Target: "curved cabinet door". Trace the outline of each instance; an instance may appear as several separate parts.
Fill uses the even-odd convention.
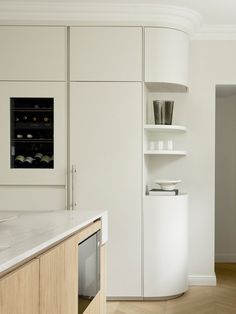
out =
[[[177,295],[186,291],[188,287],[188,210],[187,203],[188,199],[187,195],[181,195],[177,196],[146,196],[144,199],[144,297],[168,297]]]
[[[145,82],[148,82],[147,86],[151,89],[156,86],[158,91],[186,91],[188,84],[188,54],[189,46],[188,35],[182,31],[165,28],[145,28]]]

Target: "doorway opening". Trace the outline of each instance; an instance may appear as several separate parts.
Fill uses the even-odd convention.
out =
[[[216,100],[215,123],[215,251],[216,273],[218,280],[222,278],[226,279],[228,275],[229,280],[236,283],[236,85],[216,85]]]

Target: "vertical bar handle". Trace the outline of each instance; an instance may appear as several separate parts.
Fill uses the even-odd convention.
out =
[[[77,203],[76,198],[76,180],[77,172],[76,165],[72,165],[72,210],[75,210],[76,208]]]

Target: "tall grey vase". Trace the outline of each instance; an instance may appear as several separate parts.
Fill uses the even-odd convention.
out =
[[[173,112],[174,105],[174,101],[164,101],[164,103],[162,107],[163,111],[163,124],[167,125],[171,125],[172,124]]]
[[[171,125],[172,124],[173,112],[174,105],[174,101],[168,101],[158,100],[154,100],[153,102],[154,116],[154,120],[156,125],[161,124],[167,125]]]
[[[153,102],[154,116],[154,120],[156,125],[158,124],[162,124],[163,117],[162,116],[163,114],[162,109],[162,105],[163,101],[155,100]]]

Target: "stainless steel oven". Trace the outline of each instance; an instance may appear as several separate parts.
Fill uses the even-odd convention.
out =
[[[100,290],[100,240],[101,234],[100,236],[100,231],[98,231],[92,235],[79,244],[79,248],[78,252],[79,256],[78,261],[79,259],[78,284],[78,313],[81,314],[83,313]]]

